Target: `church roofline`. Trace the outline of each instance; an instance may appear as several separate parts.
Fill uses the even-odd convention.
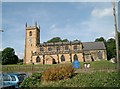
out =
[[[60,45],[69,45],[78,44],[82,44],[82,42],[80,41],[70,41],[68,42],[53,42],[49,43],[45,42],[40,44],[40,46],[47,46]]]
[[[104,42],[83,42],[83,49],[84,51],[93,50],[106,50],[106,48]]]

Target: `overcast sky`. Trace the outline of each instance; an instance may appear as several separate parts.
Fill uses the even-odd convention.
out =
[[[31,26],[35,24],[36,20],[39,26],[40,24],[41,29],[41,33],[40,37],[41,43],[46,41],[54,37],[60,37],[63,39],[67,38],[67,39],[72,41],[73,40],[77,39],[82,41],[83,42],[89,42],[93,41],[97,38],[99,37],[103,37],[106,39],[113,37],[114,37],[114,21],[112,13],[112,4],[109,2],[83,2],[57,2],[23,2],[19,3],[7,2],[3,2],[2,5],[2,28],[4,29],[3,36],[3,49],[7,47],[13,47],[15,50],[17,55],[21,58],[23,58],[24,49],[25,31],[25,23],[27,22],[30,27],[31,24]]]

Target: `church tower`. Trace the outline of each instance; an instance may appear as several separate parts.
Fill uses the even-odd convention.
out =
[[[32,54],[32,53],[36,52],[37,47],[40,43],[40,25],[38,28],[37,23],[37,21],[34,26],[27,26],[27,22],[26,25],[25,32],[26,30],[25,37],[25,44],[24,57],[24,63],[27,64],[33,63]]]

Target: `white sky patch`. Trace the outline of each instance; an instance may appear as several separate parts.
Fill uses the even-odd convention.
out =
[[[19,57],[17,58],[23,59],[24,57],[24,53],[20,52],[15,52],[15,54]]]
[[[91,41],[87,39],[89,38],[88,37],[92,39],[93,41],[97,38],[100,37],[104,37],[106,39],[109,37],[114,37],[114,20],[112,20],[113,17],[112,16],[105,18],[100,18],[92,16],[91,15],[90,19],[84,21],[80,23],[75,23],[75,25],[69,25],[67,24],[63,27],[55,27],[54,29],[50,29],[52,30],[48,33],[51,34],[53,36],[61,36],[59,37],[65,36],[67,38],[71,38],[69,37],[73,38],[78,37],[78,40]]]
[[[75,39],[77,38],[79,40],[88,41],[92,40],[94,41],[96,38],[103,37],[107,40],[109,38],[113,38],[114,36],[114,21],[112,15],[112,9],[110,6],[109,8],[99,9],[97,9],[97,8],[91,11],[91,17],[88,19],[82,22],[78,23],[76,23],[73,25],[66,24],[64,27],[55,26],[54,24],[50,27],[54,29],[52,29],[50,30],[49,35],[54,36],[58,36],[62,37],[63,36],[69,39],[69,38],[72,39],[74,38]],[[90,39],[88,40],[88,36]]]
[[[3,50],[0,46],[0,51],[4,51]]]
[[[113,39],[115,39],[115,37],[109,37],[105,40],[108,40],[112,38]]]
[[[112,16],[113,11],[112,13],[112,7],[109,8],[100,9],[96,9],[96,7],[92,12],[91,14],[93,14],[91,15],[99,18],[102,18],[106,16]]]
[[[56,26],[56,24],[53,24],[50,28],[50,29],[54,29]]]

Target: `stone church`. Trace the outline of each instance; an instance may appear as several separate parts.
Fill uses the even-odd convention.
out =
[[[107,58],[106,54],[106,50],[105,46],[103,42],[85,42],[77,41],[63,42],[49,43],[43,42],[45,43],[40,43],[40,26],[38,27],[36,22],[34,26],[27,26],[27,24],[26,23],[25,34],[25,42],[24,59],[24,63],[27,64],[33,63],[36,64],[56,64],[70,62],[74,62],[72,61],[77,60],[81,62],[95,61],[100,60],[106,60]]]

